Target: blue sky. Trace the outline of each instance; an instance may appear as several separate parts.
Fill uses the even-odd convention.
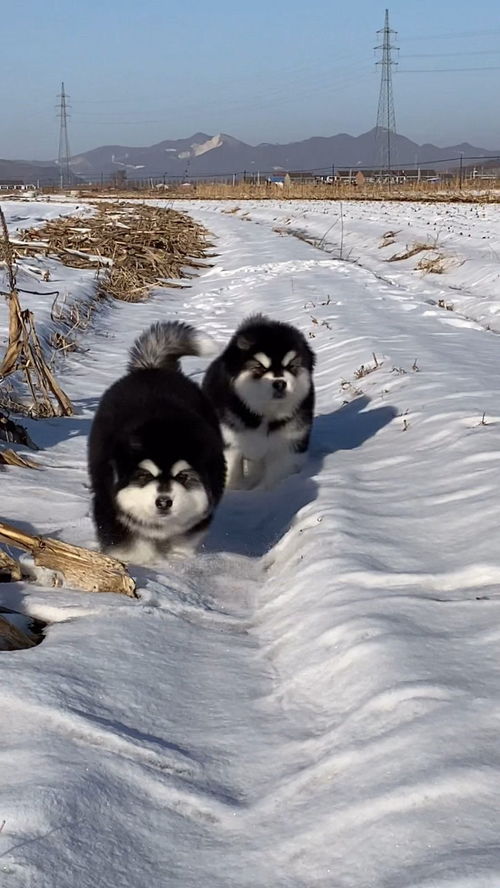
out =
[[[166,138],[182,138],[200,130],[212,134],[223,131],[250,143],[287,141],[342,132],[358,135],[375,125],[380,73],[375,64],[376,29],[383,27],[385,5],[363,0],[337,4],[331,0],[274,0],[239,3],[235,0],[191,0],[185,4],[154,0],[89,0],[78,4],[62,0],[25,0],[7,5],[2,14],[2,61],[4,94],[0,146],[0,156],[47,159],[57,156],[58,140],[56,97],[63,79],[71,97],[70,144],[73,154],[103,144],[148,145]],[[417,141],[446,145],[468,140],[481,147],[500,149],[500,17],[497,0],[417,0],[394,0],[389,5],[391,24],[398,32],[399,62],[394,78],[397,131]]]

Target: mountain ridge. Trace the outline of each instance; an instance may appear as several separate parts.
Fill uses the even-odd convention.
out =
[[[148,147],[104,146],[80,154],[72,158],[72,169],[79,175],[91,175],[98,172],[108,176],[121,167],[132,178],[132,171],[141,168],[141,176],[162,177],[226,175],[257,172],[277,172],[283,170],[329,170],[340,166],[367,167],[380,165],[375,134],[377,130],[373,129],[358,136],[342,133],[331,136],[313,136],[307,139],[283,144],[263,142],[253,146],[225,133],[209,134],[199,132],[186,139],[161,141]],[[431,143],[420,145],[398,133],[392,138],[393,166],[415,164],[438,164],[453,158],[458,162],[461,153],[465,159],[480,156],[487,160],[500,152],[478,147],[466,142],[441,148]]]
[[[223,132],[212,135],[201,131],[183,139],[166,139],[149,146],[126,146],[118,144],[102,145],[71,157],[71,169],[76,181],[95,181],[110,178],[119,171],[125,171],[129,179],[139,178],[170,179],[240,175],[245,172],[250,175],[258,172],[268,174],[291,170],[311,170],[328,173],[341,167],[366,168],[380,166],[375,128],[356,136],[341,132],[332,136],[313,136],[306,139],[283,144],[263,142],[253,146]],[[448,167],[457,166],[461,154],[464,161],[481,158],[485,164],[500,155],[500,151],[481,148],[466,142],[441,148],[429,142],[420,145],[401,134],[395,134],[391,140],[393,168],[419,165],[439,167],[446,163]],[[21,161],[0,159],[0,181],[19,179],[47,185],[59,183],[59,171],[56,161]]]

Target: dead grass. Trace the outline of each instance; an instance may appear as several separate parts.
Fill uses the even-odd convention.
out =
[[[439,253],[438,255],[429,257],[422,257],[416,265],[416,269],[425,272],[423,273],[443,274],[446,270],[446,257]]]
[[[354,373],[354,378],[357,380],[363,378],[378,369],[382,366],[382,362],[379,362],[374,352],[373,357],[374,362],[373,365],[361,365]]]
[[[434,245],[432,244],[421,242],[416,242],[410,247],[407,246],[406,250],[400,253],[394,254],[385,261],[389,262],[393,262],[405,260],[414,256],[421,252],[434,249]]]
[[[340,388],[342,393],[346,393],[350,395],[354,398],[359,397],[363,395],[363,391],[359,388],[355,387],[351,381],[342,379],[340,384]],[[350,402],[344,401],[343,403],[346,404]]]
[[[483,187],[476,182],[466,182],[460,189],[456,180],[449,183],[436,183],[366,184],[361,186],[345,183],[302,183],[294,183],[282,188],[264,183],[238,182],[234,184],[218,182],[191,183],[190,187],[172,184],[159,192],[156,188],[116,191],[107,186],[82,189],[79,196],[94,198],[100,194],[122,199],[155,198],[194,200],[303,200],[420,201],[425,202],[500,203],[500,182]]]
[[[396,239],[396,235],[400,232],[396,231],[389,231],[384,233],[382,237],[381,242],[379,245],[379,249],[384,248],[391,245],[395,243]]]
[[[0,210],[3,235],[0,240],[0,259],[6,267],[9,285],[7,296],[9,315],[9,342],[0,367],[1,405],[11,411],[35,417],[70,415],[73,411],[71,403],[56,381],[52,367],[56,355],[77,349],[77,335],[89,326],[93,312],[100,303],[99,297],[85,306],[66,303],[66,295],[57,294],[51,309],[51,319],[57,328],[50,337],[52,356],[47,363],[38,335],[33,313],[21,306],[16,279],[18,266],[30,273],[29,257],[55,256],[65,265],[78,268],[95,268],[98,282],[98,296],[109,296],[128,301],[143,301],[154,286],[183,286],[173,281],[192,276],[189,270],[207,267],[201,260],[207,258],[208,233],[185,214],[148,205],[102,202],[97,205],[95,216],[58,218],[47,222],[40,228],[25,230],[14,239],[10,239]],[[0,463],[28,465],[29,461],[15,462],[15,454],[4,451]],[[31,398],[18,397],[17,377],[25,382]],[[37,275],[48,276],[37,266]]]
[[[150,205],[105,202],[97,204],[95,216],[59,218],[48,222],[42,227],[21,232],[22,239],[14,242],[13,246],[17,256],[36,256],[42,253],[55,255],[65,265],[81,268],[95,268],[100,280],[99,292],[126,301],[144,301],[153,286],[180,286],[172,281],[190,277],[188,268],[198,269],[207,267],[206,263],[198,261],[205,258],[208,245],[207,231],[185,214],[169,209],[158,208]]]
[[[439,299],[437,303],[438,307],[439,307],[448,311],[454,311],[454,307],[453,303],[449,303],[444,299]]]
[[[10,239],[3,211],[0,208],[0,218],[1,238],[0,245],[2,258],[7,270],[9,290],[6,295],[9,319],[9,330],[7,347],[0,366],[0,383],[15,373],[21,376],[27,385],[33,401],[28,409],[30,414],[37,417],[72,415],[73,408],[70,400],[59,385],[52,371],[46,362],[37,332],[34,315],[29,309],[22,310],[17,289],[15,255]],[[3,462],[12,461],[12,456],[5,458],[5,451]]]
[[[51,309],[51,320],[58,329],[52,334],[49,341],[53,351],[51,364],[59,354],[63,352],[69,353],[75,351],[79,348],[77,336],[87,330],[90,325],[93,314],[99,303],[98,299],[85,304],[74,303],[67,306],[67,293],[62,295],[58,292],[55,297]]]

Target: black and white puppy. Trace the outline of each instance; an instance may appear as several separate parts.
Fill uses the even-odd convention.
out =
[[[172,554],[189,554],[194,551],[207,529],[224,489],[225,467],[222,436],[216,414],[208,398],[195,383],[182,374],[179,361],[182,355],[212,355],[215,350],[213,340],[186,324],[175,322],[156,323],[138,338],[131,350],[127,374],[106,391],[98,407],[89,438],[88,461],[93,494],[93,516],[101,549],[119,559],[144,564]]]
[[[315,357],[303,334],[293,326],[257,314],[246,319],[235,333],[223,353],[209,365],[202,388],[210,398],[218,414],[224,438],[227,468],[227,487],[235,489],[269,488],[288,475],[299,470],[304,460],[308,446],[314,411],[314,388],[312,375]]]

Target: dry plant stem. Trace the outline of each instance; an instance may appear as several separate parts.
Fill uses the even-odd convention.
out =
[[[426,251],[434,249],[433,245],[424,243],[415,243],[412,247],[408,247],[404,252],[394,254],[385,261],[392,262],[401,261],[412,257],[420,252]]]
[[[12,623],[0,615],[0,637],[8,650],[14,651],[29,648],[34,646],[38,643],[33,637],[22,631]]]
[[[479,188],[476,179],[458,189],[456,180],[449,183],[412,182],[402,183],[368,183],[357,185],[343,181],[332,184],[320,182],[294,182],[281,188],[263,183],[259,185],[250,181],[233,183],[228,182],[197,182],[189,190],[171,183],[161,196],[168,195],[169,201],[178,199],[201,200],[207,199],[220,200],[328,200],[333,202],[340,200],[365,201],[418,201],[434,203],[444,202],[485,204],[500,202],[499,179],[486,188]],[[158,189],[140,188],[116,191],[108,186],[82,189],[79,193],[80,197],[97,199],[101,194],[104,199],[150,199],[159,197]]]
[[[100,553],[53,539],[28,534],[11,525],[0,522],[0,539],[17,547],[31,552],[36,566],[42,567],[62,573],[69,587],[88,592],[111,592],[126,595],[130,597],[138,597],[135,590],[135,583],[121,563],[115,559]]]
[[[0,549],[0,576],[8,578],[9,583],[21,580],[22,576],[21,568],[18,562],[7,553]]]
[[[9,318],[9,335],[7,349],[0,367],[0,378],[4,378],[18,369],[24,373],[33,401],[33,412],[37,415],[51,416],[58,415],[73,415],[72,404],[60,387],[45,361],[31,311],[22,311],[16,286],[16,277],[13,262],[13,253],[4,214],[0,207],[0,223],[2,231],[2,248],[8,270],[10,291],[7,295]],[[51,394],[59,405],[56,411],[51,400]]]
[[[182,286],[171,281],[191,276],[187,268],[199,269],[208,267],[204,261],[208,244],[206,231],[183,213],[150,205],[103,202],[96,205],[97,212],[92,217],[49,220],[43,227],[23,232],[23,240],[16,243],[15,248],[22,255],[36,255],[42,248],[58,257],[64,264],[76,267],[99,267],[99,294],[127,301],[144,301],[153,286]]]
[[[15,422],[4,412],[0,409],[0,439],[10,443],[15,442],[26,446],[35,451],[40,450],[35,443],[30,437],[26,428],[20,424]]]
[[[5,217],[2,209],[0,207],[0,222],[2,230],[3,248],[4,260],[6,264],[8,273],[9,287],[10,290],[16,290],[16,277],[14,265],[13,253]]]
[[[34,402],[34,412],[45,416],[64,415],[73,415],[72,403],[62,390],[44,359],[40,343],[35,327],[32,311],[22,311],[17,292],[13,289],[8,297],[9,315],[9,344],[0,368],[0,378],[4,378],[17,369],[23,359],[22,367]],[[59,410],[55,410],[51,402],[51,393],[59,406]],[[41,404],[38,391],[41,391]]]
[[[426,273],[430,273],[441,274],[445,272],[445,257],[440,254],[434,256],[420,259],[416,266],[416,270],[420,270]]]
[[[39,469],[38,464],[27,457],[22,456],[11,449],[6,449],[4,450],[0,449],[0,464],[22,467],[24,468]]]

